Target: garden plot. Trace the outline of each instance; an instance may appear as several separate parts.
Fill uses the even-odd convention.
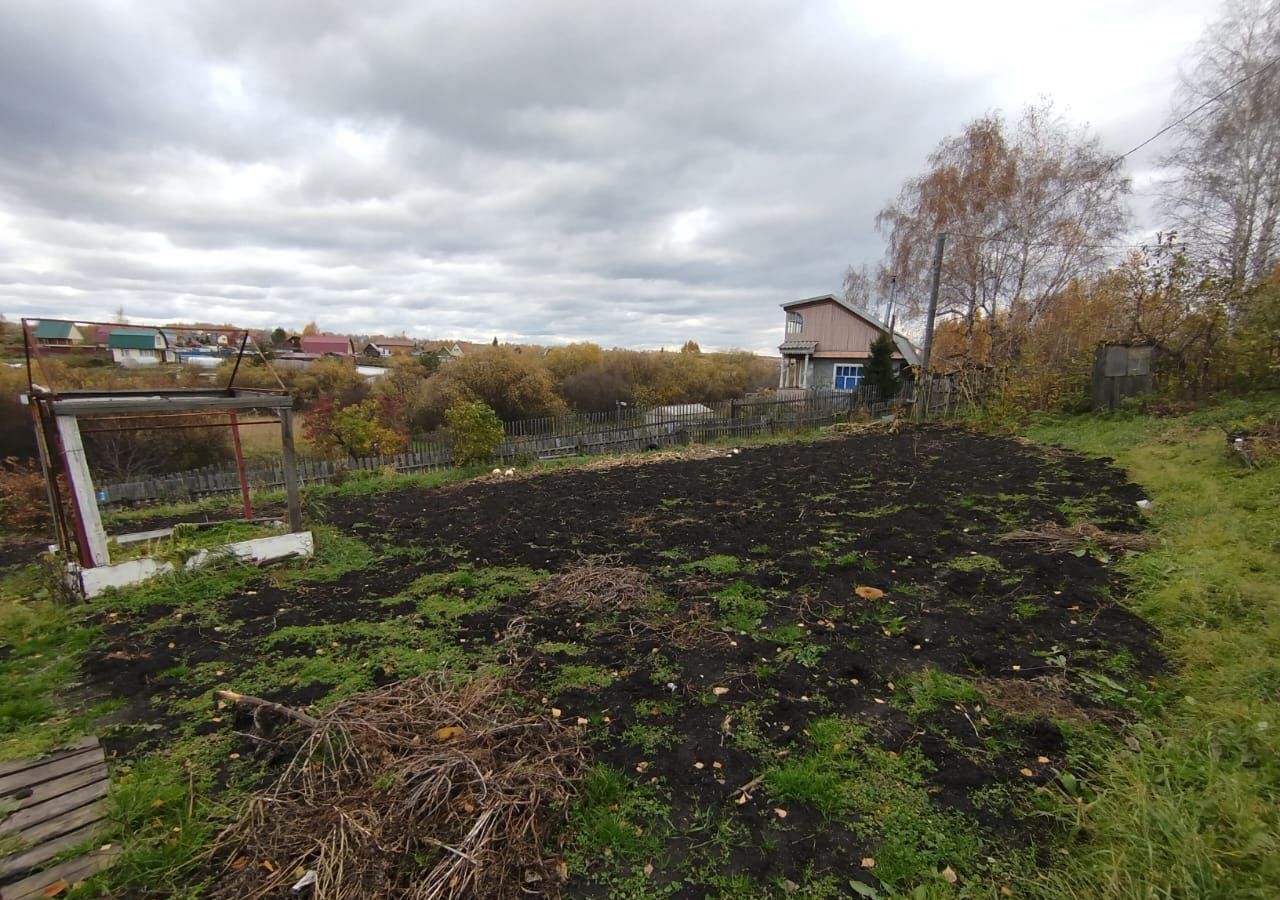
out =
[[[921,887],[927,896],[997,893],[1059,850],[1033,813],[1078,791],[1074,754],[1141,707],[1159,665],[1150,628],[1114,601],[1123,588],[1108,566],[1113,550],[1087,536],[1071,548],[997,539],[1009,532],[1088,521],[1108,534],[1137,532],[1141,491],[1104,463],[956,430],[923,428],[756,448],[699,459],[559,472],[330,501],[314,564],[269,574],[235,567],[98,601],[100,636],[84,663],[88,686],[123,700],[104,745],[122,761],[160,753],[195,761],[194,791],[232,798],[273,778],[292,749],[246,713],[211,701],[213,690],[230,689],[320,712],[359,692],[439,671],[458,683],[499,674],[513,683],[513,704],[557,723],[589,760],[575,777],[573,803],[550,823],[538,870],[559,874],[525,887],[569,896],[887,896]],[[440,863],[427,853],[405,858],[403,885]],[[225,859],[186,876],[186,885],[215,877]]]

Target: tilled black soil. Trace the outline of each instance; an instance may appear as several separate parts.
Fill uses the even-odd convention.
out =
[[[264,656],[260,640],[284,625],[352,622],[401,614],[402,606],[369,602],[397,595],[424,573],[502,566],[557,572],[604,553],[650,574],[667,601],[641,628],[645,612],[538,607],[529,595],[459,619],[456,636],[470,648],[490,643],[517,617],[524,617],[525,679],[534,695],[572,722],[582,718],[596,758],[669,795],[672,833],[654,883],[681,881],[678,896],[709,895],[685,865],[706,856],[695,824],[710,814],[732,818],[739,837],[718,868],[777,884],[828,874],[874,882],[858,861],[876,851],[876,842],[798,802],[781,821],[764,787],[737,804],[737,790],[780,759],[806,751],[808,724],[833,714],[862,722],[875,745],[896,754],[916,747],[928,759],[930,803],[966,816],[991,842],[1028,847],[1039,826],[977,796],[1003,784],[1015,794],[1049,782],[1066,764],[1069,734],[1048,714],[1005,715],[994,743],[980,706],[955,704],[924,713],[904,701],[898,689],[926,667],[978,680],[1061,678],[1062,701],[1083,721],[1118,722],[1126,715],[1122,697],[1097,690],[1099,684],[1139,683],[1160,668],[1153,629],[1115,602],[1124,584],[1098,552],[1048,554],[994,539],[1013,528],[1085,517],[1108,531],[1137,531],[1142,491],[1106,462],[1050,452],[1015,441],[942,428],[871,431],[833,440],[747,449],[712,458],[561,472],[330,501],[328,522],[374,547],[401,551],[333,581],[283,591],[262,580],[223,601],[233,631],[170,620],[142,635],[140,619],[107,619],[104,640],[85,663],[88,683],[131,701],[124,718],[156,723],[156,730],[107,740],[120,756],[160,743],[181,723],[169,704],[200,692],[171,670],[180,663],[238,665]],[[765,599],[767,612],[748,633],[724,631],[721,591],[732,585]],[[636,723],[669,729],[680,737],[674,746],[648,753],[620,736]],[[606,671],[609,685],[548,690],[558,671],[569,664]],[[769,750],[748,752],[735,737],[735,715],[756,714]],[[332,684],[283,685],[274,699],[298,705],[320,700]],[[575,877],[570,892],[604,897],[610,890]],[[885,598],[868,602],[854,593],[858,585],[881,589]],[[150,609],[146,618],[171,617],[174,608]],[[704,621],[705,627],[674,631],[676,624]]]

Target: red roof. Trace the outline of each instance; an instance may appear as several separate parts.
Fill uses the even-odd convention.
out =
[[[301,350],[307,353],[351,355],[352,351],[349,338],[327,335],[309,335],[301,337]]]

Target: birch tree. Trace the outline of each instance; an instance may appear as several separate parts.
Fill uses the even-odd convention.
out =
[[[1210,104],[1176,127],[1176,145],[1163,161],[1178,172],[1165,187],[1164,208],[1195,255],[1215,263],[1237,291],[1263,279],[1280,261],[1276,220],[1280,217],[1280,0],[1227,0],[1222,17],[1209,28],[1197,48],[1194,65],[1183,78],[1177,102],[1179,114],[1185,116],[1205,103]]]
[[[889,237],[883,276],[898,275],[901,303],[907,312],[918,315],[925,308],[935,236],[947,232],[938,314],[961,320],[970,359],[979,322],[992,337],[992,354],[1017,353],[1017,335],[1042,315],[1048,303],[1073,279],[1099,270],[1109,258],[1128,218],[1125,198],[1130,188],[1114,156],[1105,153],[1098,139],[1083,128],[1071,127],[1047,105],[1029,106],[1012,126],[997,112],[972,121],[960,135],[945,138],[929,157],[926,173],[906,181],[897,198],[878,213],[876,226]]]

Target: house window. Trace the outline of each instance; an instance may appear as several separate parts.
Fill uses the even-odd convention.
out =
[[[849,364],[847,365],[835,365],[834,370],[834,390],[851,390],[863,384],[863,366],[859,364]]]
[[[786,334],[790,335],[802,333],[803,328],[803,317],[800,313],[794,312],[788,312],[786,318]]]

